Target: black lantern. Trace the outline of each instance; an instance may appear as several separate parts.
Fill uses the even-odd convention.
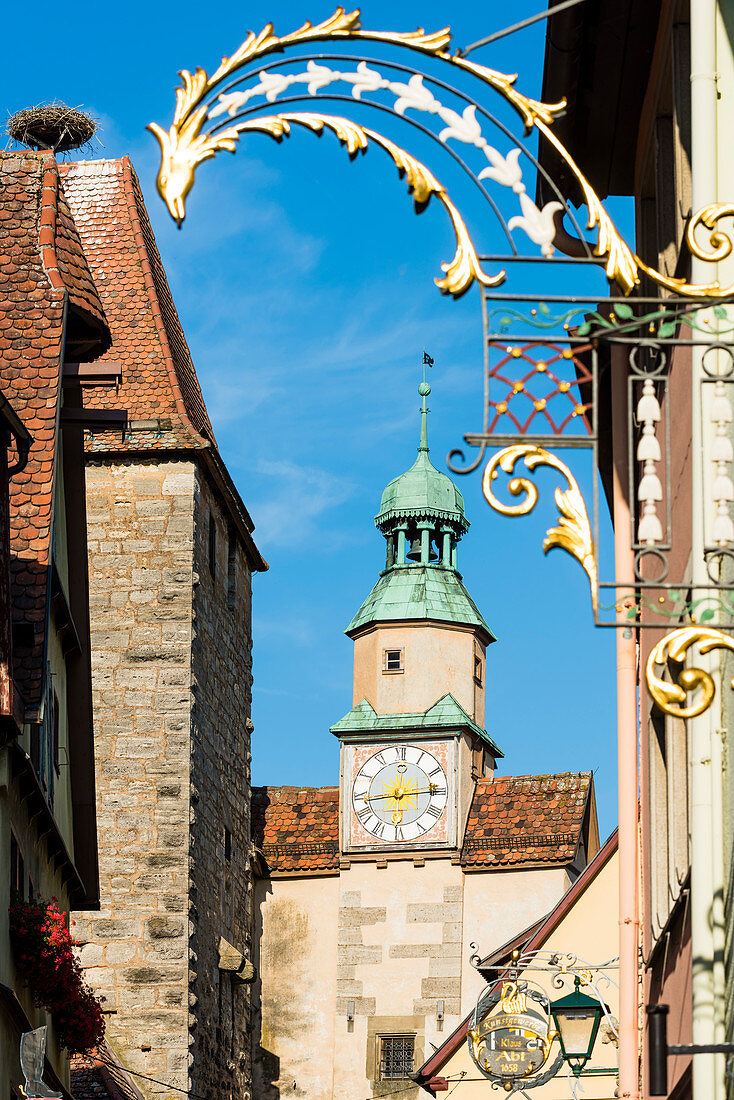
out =
[[[603,1013],[604,1008],[598,999],[589,997],[580,992],[580,979],[576,975],[574,992],[552,1003],[550,1009],[555,1025],[563,1057],[576,1077],[580,1076],[585,1065],[591,1056]]]

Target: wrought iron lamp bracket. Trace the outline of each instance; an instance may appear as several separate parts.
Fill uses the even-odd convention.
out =
[[[560,1036],[551,1026],[544,1040],[546,1063],[534,1073],[499,1080],[490,1067],[482,1064],[481,1049],[488,1026],[485,1022],[494,1011],[524,1013],[532,1001],[550,1015],[556,1004],[552,1003],[547,989],[526,975],[530,973],[549,977],[553,989],[579,992],[582,988],[591,993],[591,999],[586,994],[580,999],[597,1004],[597,1022],[594,1032],[595,1037],[599,1019],[603,1018],[609,1034],[618,1042],[617,1021],[611,1016],[601,988],[617,984],[606,971],[619,967],[617,958],[597,964],[591,964],[572,953],[562,953],[543,950],[525,952],[515,948],[507,964],[489,969],[494,975],[479,998],[469,1022],[467,1037],[475,1062],[494,1088],[513,1094],[542,1085],[558,1074],[567,1058],[570,1071],[575,1078],[587,1072],[584,1068],[588,1055],[582,1066],[573,1066],[574,1055],[565,1055],[563,1048],[552,1062],[549,1058],[551,1043]],[[477,944],[471,943],[471,964],[481,970]],[[502,1027],[508,1022],[506,1016],[496,1022]],[[594,1069],[592,1073],[615,1072],[607,1069]]]

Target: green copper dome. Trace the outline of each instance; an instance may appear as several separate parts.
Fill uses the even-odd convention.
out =
[[[390,481],[382,495],[380,509],[375,521],[380,528],[391,520],[404,517],[427,518],[432,517],[452,521],[464,531],[470,527],[465,515],[463,496],[448,476],[435,469],[428,456],[428,451],[421,449],[415,461],[409,470]]]
[[[463,496],[448,476],[435,469],[428,456],[427,422],[428,410],[426,401],[431,391],[430,385],[424,380],[419,387],[419,393],[422,399],[420,435],[417,458],[409,470],[390,481],[383,493],[379,512],[375,519],[376,526],[385,532],[393,526],[395,520],[411,519],[428,520],[433,519],[452,525],[459,536],[470,527],[465,515]]]
[[[377,622],[431,621],[467,627],[482,636],[487,645],[496,639],[466,590],[457,567],[457,545],[469,527],[461,493],[448,476],[435,469],[428,456],[426,399],[432,390],[425,379],[418,388],[422,399],[420,435],[417,458],[409,470],[389,482],[382,495],[380,510],[374,521],[386,540],[386,565],[373,589],[346,628],[346,634],[353,636]]]

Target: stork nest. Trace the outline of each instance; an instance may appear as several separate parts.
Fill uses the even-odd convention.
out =
[[[78,107],[71,107],[59,102],[40,105],[19,111],[8,119],[6,131],[15,142],[36,150],[50,150],[54,152],[65,152],[83,147],[91,141],[97,129],[97,123],[93,118]]]

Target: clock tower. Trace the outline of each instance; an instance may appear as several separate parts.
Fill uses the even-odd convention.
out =
[[[418,389],[422,399],[418,455],[410,469],[387,484],[375,522],[386,542],[386,564],[375,585],[345,631],[354,641],[353,710],[331,729],[341,742],[340,829],[344,854],[458,849],[477,779],[491,777],[497,758],[503,755],[485,729],[485,654],[494,636],[466,590],[457,567],[457,545],[469,527],[462,496],[451,480],[432,465],[429,456],[427,423],[430,386],[424,381]]]

